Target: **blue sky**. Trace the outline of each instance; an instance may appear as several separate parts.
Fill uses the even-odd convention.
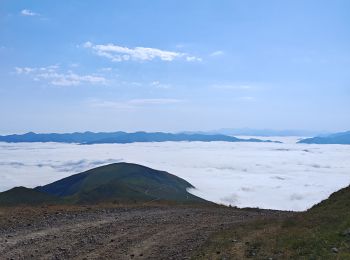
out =
[[[205,130],[223,128],[259,128],[340,131],[350,129],[350,2],[346,0],[322,1],[268,1],[251,0],[231,1],[149,1],[28,1],[2,0],[0,6],[0,133],[49,132],[139,130],[156,131]]]

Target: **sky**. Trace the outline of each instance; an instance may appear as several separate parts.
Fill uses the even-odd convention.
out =
[[[328,131],[350,130],[350,1],[294,0],[287,1],[257,0],[226,1],[184,0],[75,1],[36,1],[0,0],[0,134],[34,132],[115,131],[156,131],[209,130],[223,128],[243,128],[298,129]]]

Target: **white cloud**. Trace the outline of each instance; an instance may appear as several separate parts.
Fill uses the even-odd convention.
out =
[[[99,56],[107,58],[114,62],[129,61],[129,60],[138,61],[150,61],[155,59],[159,59],[163,61],[172,61],[176,59],[184,59],[187,61],[201,61],[201,59],[197,57],[185,53],[163,50],[157,48],[139,47],[131,48],[120,46],[113,44],[105,44],[95,45],[88,41],[83,44],[82,46],[89,49],[92,49],[95,54]]]
[[[39,14],[32,11],[28,9],[24,9],[21,11],[21,15],[26,16],[39,16]]]
[[[54,65],[52,66],[42,67],[38,68],[28,67],[16,67],[15,69],[17,74],[22,75],[27,75],[31,76],[33,80],[38,81],[46,81],[52,85],[63,86],[75,86],[83,84],[106,84],[107,80],[104,77],[92,74],[93,75],[80,75],[75,73],[71,71],[61,72],[59,66]]]
[[[109,72],[113,71],[113,68],[109,67],[105,67],[103,68],[102,68],[99,70],[105,72]]]
[[[191,192],[206,199],[220,203],[236,205],[240,207],[256,207],[289,210],[304,210],[326,198],[333,192],[348,185],[350,181],[350,161],[347,157],[350,153],[350,146],[340,145],[318,145],[296,144],[297,138],[291,138],[284,144],[272,143],[182,142],[148,143],[118,144],[104,144],[84,146],[72,144],[38,143],[0,143],[1,156],[0,161],[0,191],[21,185],[32,187],[48,183],[92,167],[118,160],[140,164],[160,170],[164,170],[183,178],[193,184],[197,189]]]
[[[203,59],[193,56],[187,56],[186,59],[186,61],[191,62],[195,62],[196,61],[201,62],[202,60]]]
[[[16,168],[25,167],[38,167],[40,168],[44,167],[48,167],[58,171],[59,172],[78,172],[83,171],[87,169],[99,166],[114,163],[122,161],[120,160],[113,159],[97,160],[92,160],[81,159],[74,161],[70,160],[63,162],[55,160],[45,161],[47,162],[41,163],[27,164],[14,161],[0,162],[0,167],[2,167],[7,166]]]
[[[15,67],[16,73],[19,74],[28,74],[34,71],[35,69],[28,67]]]
[[[169,84],[164,84],[158,81],[154,81],[150,83],[151,86],[159,89],[167,89],[171,88],[171,85]]]
[[[213,57],[217,56],[221,56],[225,53],[223,51],[219,50],[213,52],[209,55]]]
[[[153,86],[157,86],[161,83],[158,81],[154,81],[150,83],[152,84],[151,85]]]

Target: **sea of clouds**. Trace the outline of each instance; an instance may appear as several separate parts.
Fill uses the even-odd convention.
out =
[[[295,144],[297,138],[268,138],[275,140],[280,140],[285,143],[263,143],[195,142],[177,142],[85,145],[49,143],[0,143],[0,192],[16,186],[36,187],[82,171],[102,165],[122,161],[140,164],[160,170],[164,170],[185,179],[195,186],[190,192],[205,199],[219,203],[241,207],[255,207],[288,210],[304,210],[326,198],[333,192],[350,184],[350,146],[344,145],[321,145]]]

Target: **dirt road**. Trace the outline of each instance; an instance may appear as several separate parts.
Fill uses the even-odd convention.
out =
[[[274,217],[285,214],[280,212],[243,210],[221,207],[146,207],[142,207],[90,208],[86,207],[74,208],[51,207],[37,208],[19,208],[8,210],[0,209],[0,259],[7,259],[189,259],[192,254],[208,237],[213,232],[237,224],[259,218]]]

